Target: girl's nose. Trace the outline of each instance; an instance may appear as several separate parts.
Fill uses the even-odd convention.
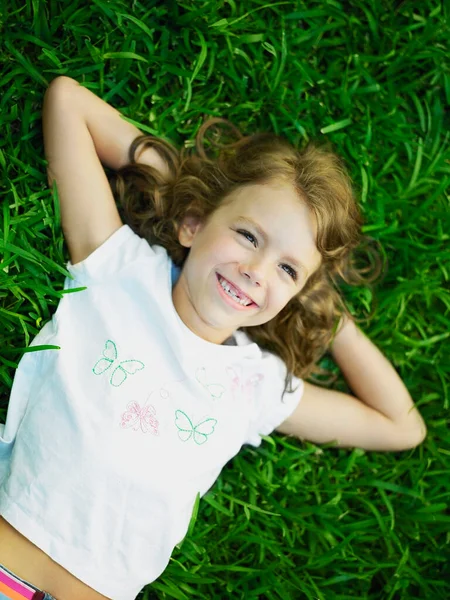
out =
[[[240,271],[244,278],[250,280],[253,285],[260,287],[262,285],[265,276],[263,267],[261,263],[255,263],[251,264],[241,265]]]

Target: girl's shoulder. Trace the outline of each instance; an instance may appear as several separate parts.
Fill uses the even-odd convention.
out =
[[[65,266],[73,279],[73,285],[70,278],[66,278],[67,287],[78,287],[81,282],[88,282],[103,281],[119,275],[128,267],[145,261],[149,262],[148,268],[161,266],[166,270],[173,265],[164,247],[156,245],[150,245],[148,241],[135,233],[128,225],[124,224],[83,260],[74,264],[67,262]],[[150,276],[150,270],[145,272]]]

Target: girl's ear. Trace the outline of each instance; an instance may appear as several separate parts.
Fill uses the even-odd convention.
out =
[[[178,234],[178,238],[180,243],[183,247],[190,248],[198,231],[201,229],[201,221],[199,217],[191,216],[185,216],[179,228]]]

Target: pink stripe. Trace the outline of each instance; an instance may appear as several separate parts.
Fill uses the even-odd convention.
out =
[[[13,578],[8,574],[4,572],[0,566],[0,581],[6,584],[13,590],[22,594],[26,598],[32,600],[35,590],[30,588],[21,582],[17,581],[15,577]]]

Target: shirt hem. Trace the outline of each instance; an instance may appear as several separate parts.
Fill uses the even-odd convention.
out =
[[[54,538],[49,538],[48,533],[44,531],[15,503],[10,503],[3,509],[4,500],[6,495],[3,490],[3,498],[0,497],[0,514],[9,524],[51,558],[52,560],[86,585],[90,587],[95,591],[105,596],[114,600],[134,600],[142,588],[132,591],[128,589],[121,588],[119,583],[109,577],[106,585],[92,574],[86,573],[83,566],[72,568],[68,568],[64,562],[50,549],[51,544],[61,546],[65,544],[60,540],[54,541]],[[92,558],[85,554],[82,560],[83,564],[90,564]],[[150,581],[143,585],[147,585],[152,582]]]

